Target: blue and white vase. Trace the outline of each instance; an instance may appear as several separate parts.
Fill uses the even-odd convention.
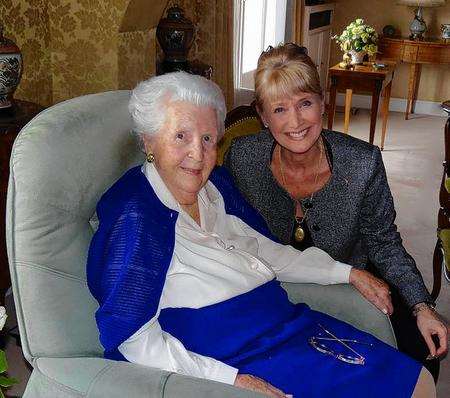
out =
[[[20,81],[23,67],[22,56],[20,50],[12,40],[8,39],[3,36],[3,26],[0,24],[0,109],[10,108],[13,104],[13,95]]]

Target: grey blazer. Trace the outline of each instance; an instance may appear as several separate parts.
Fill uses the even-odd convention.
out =
[[[315,194],[306,221],[315,245],[327,252],[337,260],[361,268],[367,268],[369,263],[375,267],[383,279],[398,289],[406,304],[410,306],[420,302],[433,302],[413,259],[405,250],[395,224],[396,214],[380,150],[373,145],[345,134],[323,130],[323,136],[331,150],[333,164],[331,177],[327,184]],[[226,155],[224,164],[232,174],[237,185],[246,198],[264,217],[272,233],[287,245],[290,241],[295,219],[295,202],[289,195],[276,181],[270,169],[271,158],[274,142],[270,133],[264,130],[257,134],[238,138],[233,141]],[[305,200],[300,201],[304,209]]]

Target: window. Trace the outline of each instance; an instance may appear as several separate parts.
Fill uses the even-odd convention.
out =
[[[234,51],[235,100],[235,105],[238,105],[251,102],[253,98],[254,84],[254,74],[257,64],[257,60],[262,51],[270,45],[276,45],[285,41],[286,21],[286,12],[287,0],[235,0],[234,8],[235,12],[235,47]]]

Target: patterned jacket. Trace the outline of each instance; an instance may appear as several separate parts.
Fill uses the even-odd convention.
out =
[[[395,223],[396,214],[380,150],[367,142],[340,133],[324,130],[323,136],[331,153],[332,165],[332,175],[326,185],[315,194],[306,220],[315,245],[327,252],[337,260],[364,269],[373,266],[382,278],[397,289],[408,307],[420,302],[433,302],[414,261],[405,249]],[[235,139],[227,153],[224,165],[230,170],[238,187],[253,207],[259,210],[266,221],[272,233],[285,244],[289,243],[294,223],[295,202],[277,182],[270,169],[270,164],[274,143],[272,136],[267,130],[257,134]],[[303,209],[306,200],[301,200]]]

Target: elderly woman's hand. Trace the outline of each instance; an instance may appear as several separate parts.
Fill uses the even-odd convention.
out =
[[[385,314],[388,315],[392,315],[393,311],[393,307],[388,286],[384,281],[374,276],[368,271],[352,268],[350,275],[349,281],[354,287],[358,289],[361,294]]]
[[[437,313],[422,303],[417,305],[419,306],[424,305],[420,309],[416,310],[417,321],[417,325],[430,351],[429,359],[431,359],[445,355],[448,350],[448,326],[442,321]],[[437,347],[432,337],[433,335],[437,336],[439,340],[439,347]]]
[[[246,389],[263,394],[270,397],[281,398],[285,398],[289,396],[284,393],[280,390],[276,388],[269,383],[255,376],[247,374],[238,374],[235,380],[234,385],[241,388]]]

